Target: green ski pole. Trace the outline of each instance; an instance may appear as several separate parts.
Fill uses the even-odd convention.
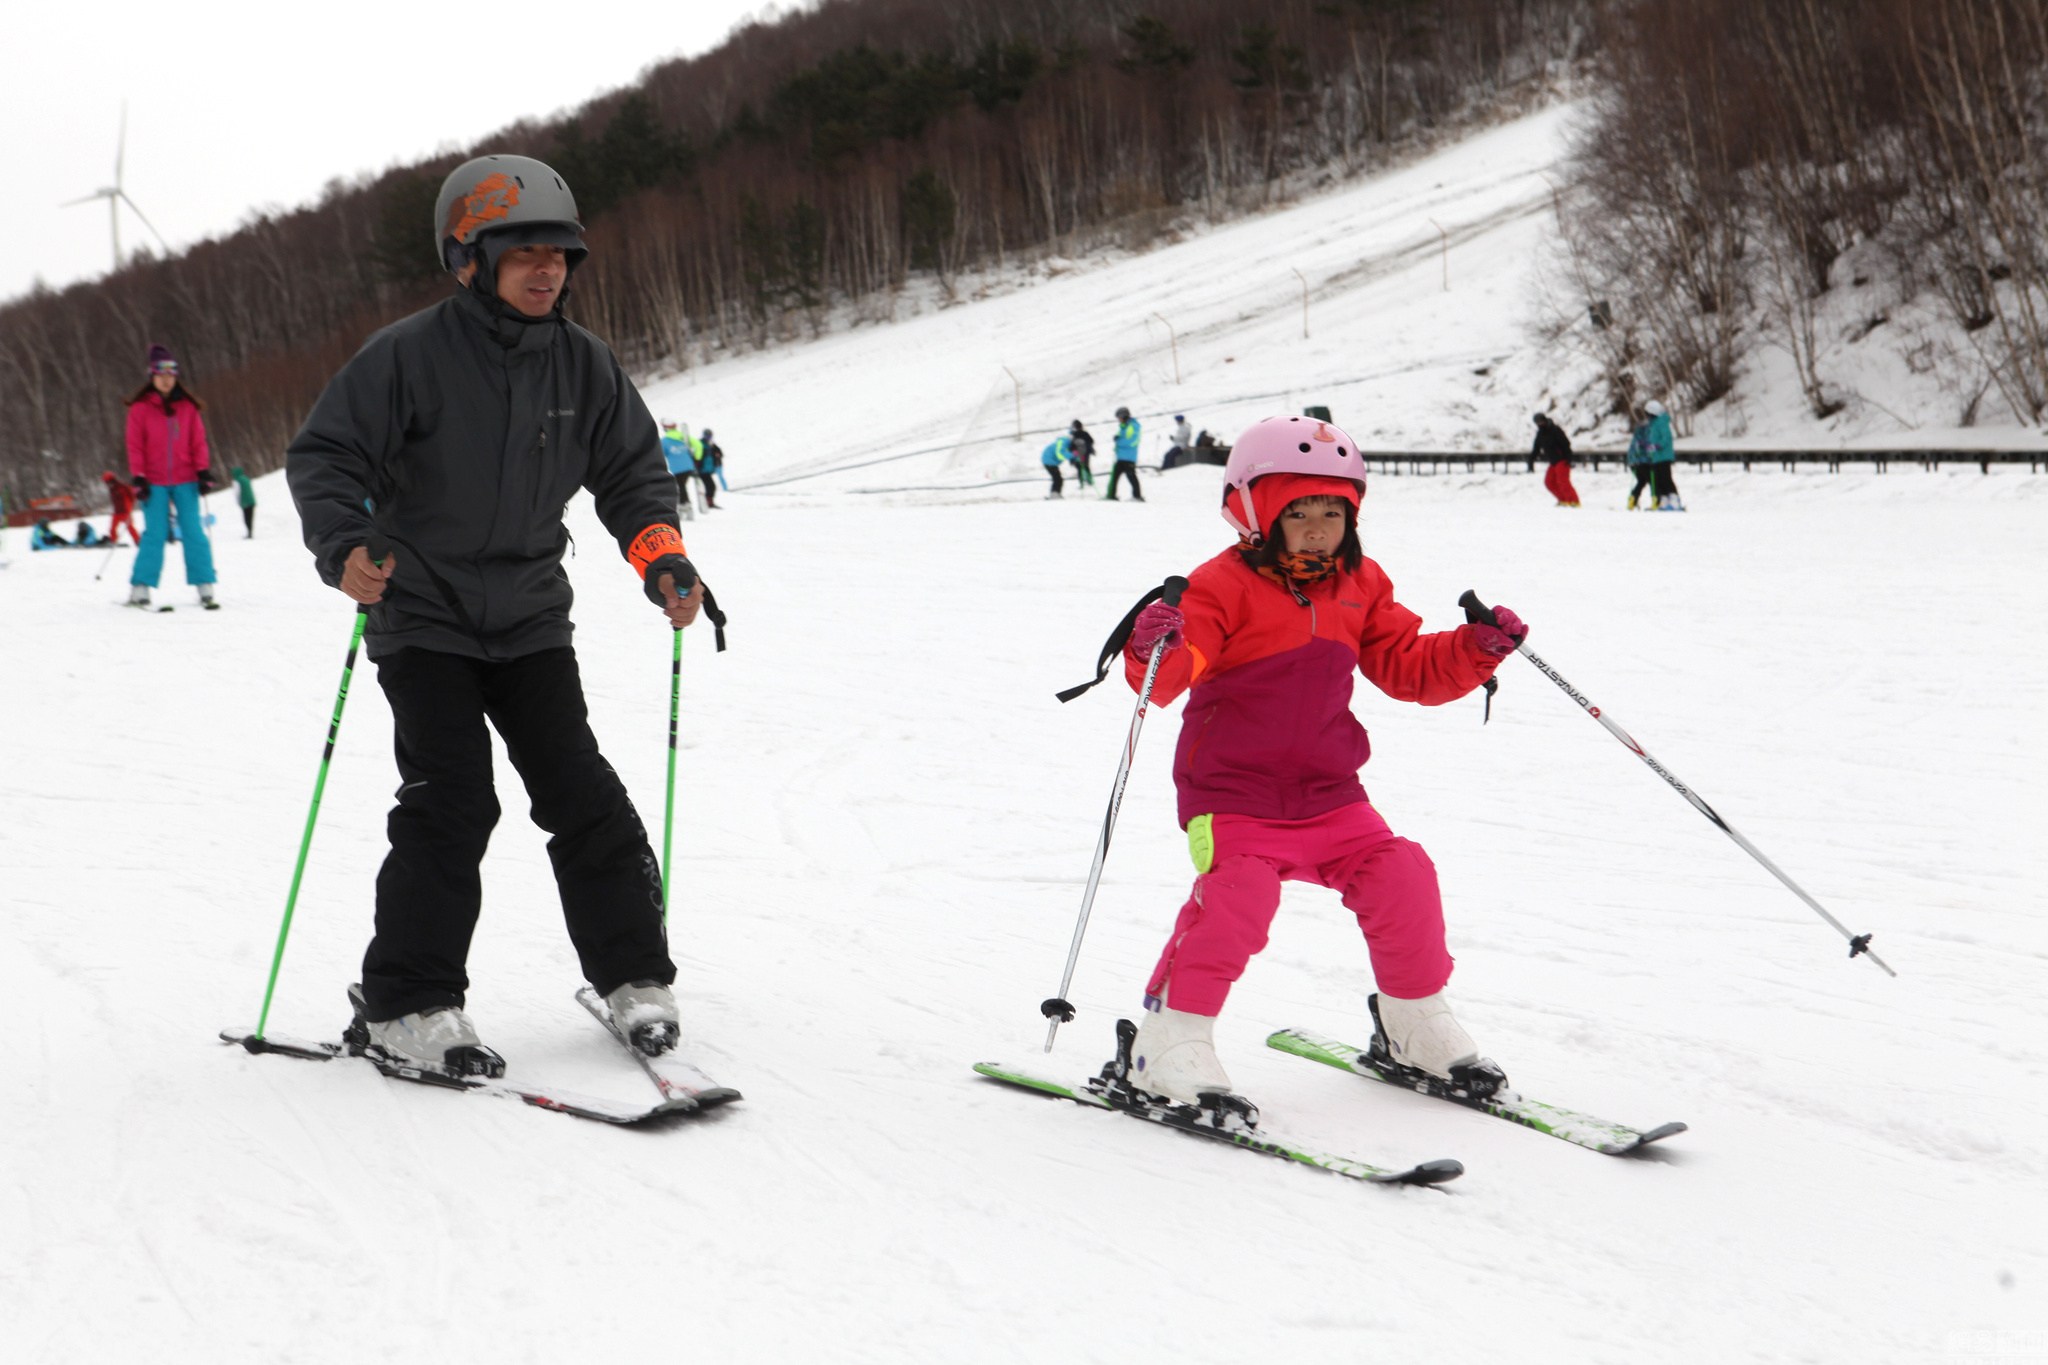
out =
[[[368,604],[359,604],[309,810],[285,906],[254,1039],[263,1040],[268,1015],[293,919],[294,911],[336,742],[369,609]],[[381,565],[388,555],[388,547],[381,537],[373,533],[366,548],[373,562]]]
[[[675,779],[677,755],[680,679],[683,629],[675,626],[672,630],[673,640],[668,741],[667,782],[662,859],[663,920],[667,927],[672,879],[670,873],[675,801]]]

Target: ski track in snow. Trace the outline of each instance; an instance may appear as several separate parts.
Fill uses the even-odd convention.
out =
[[[1440,867],[1466,1023],[1529,1096],[1644,1126],[1683,1118],[1691,1132],[1619,1161],[1265,1049],[1266,1033],[1293,1024],[1363,1044],[1370,977],[1354,924],[1331,894],[1297,885],[1217,1030],[1227,1065],[1279,1133],[1381,1165],[1456,1156],[1469,1175],[1442,1191],[1373,1189],[977,1079],[968,1064],[999,1058],[1088,1075],[1129,1012],[1190,877],[1168,778],[1179,705],[1149,716],[1071,997],[1082,1011],[1045,1059],[1037,1003],[1056,986],[1132,703],[1118,678],[1068,707],[1054,703],[1137,593],[1224,547],[1212,469],[1145,477],[1147,506],[1040,498],[1033,436],[750,492],[746,483],[1013,428],[1006,363],[1024,380],[1027,428],[1088,416],[1105,445],[1117,401],[1145,420],[1148,461],[1175,409],[1218,431],[1321,399],[1368,445],[1428,444],[1525,424],[1529,395],[1491,393],[1472,367],[1528,351],[1529,276],[1566,109],[1515,122],[1420,164],[1137,257],[1093,262],[1029,289],[695,370],[648,388],[656,412],[717,428],[737,490],[684,531],[732,619],[730,653],[686,636],[672,931],[693,1055],[746,1101],[670,1128],[619,1129],[389,1081],[362,1064],[248,1056],[213,1039],[255,1019],[350,624],[346,604],[312,576],[280,478],[261,480],[258,540],[219,522],[223,612],[192,610],[173,554],[158,616],[116,611],[128,556],[8,553],[0,700],[13,722],[0,773],[0,1016],[13,1106],[0,1185],[0,1352],[11,1361],[348,1361],[391,1341],[436,1361],[554,1361],[684,1336],[690,1355],[744,1361],[1361,1361],[1962,1361],[2048,1357],[2038,1305],[2048,1276],[2042,770],[2048,653],[2026,626],[2027,588],[2048,579],[2041,475],[1681,472],[1692,513],[1623,515],[1625,475],[1578,470],[1584,510],[1553,510],[1531,474],[1372,477],[1365,540],[1431,629],[1455,625],[1464,588],[1523,613],[1538,652],[1902,972],[1887,979],[1525,663],[1509,660],[1488,726],[1476,698],[1426,711],[1360,691],[1374,800]],[[541,836],[502,760],[504,814],[487,860],[470,1011],[520,1079],[639,1097],[646,1080],[582,1012]],[[367,660],[359,665],[269,1027],[332,1038],[366,937],[393,776],[389,716]],[[669,642],[581,498],[572,509],[579,652],[598,735],[660,841]],[[1317,284],[1312,341],[1302,341],[1293,264]],[[1154,309],[1174,319],[1184,383],[1173,379]],[[955,492],[859,494],[875,484],[960,484]],[[1431,215],[1454,237],[1447,296]]]

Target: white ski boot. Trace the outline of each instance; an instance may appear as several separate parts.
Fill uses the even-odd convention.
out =
[[[670,987],[651,980],[638,980],[621,985],[604,997],[614,1026],[639,1051],[649,1056],[658,1056],[676,1047],[680,1037],[678,1009]]]
[[[1413,1001],[1376,993],[1368,999],[1376,1025],[1367,1060],[1416,1080],[1417,1085],[1433,1094],[1486,1098],[1506,1088],[1506,1077],[1496,1063],[1480,1057],[1476,1045],[1453,1014],[1442,991]]]
[[[218,610],[220,605],[215,596],[215,585],[210,583],[196,585],[199,600],[205,610]]]
[[[145,584],[132,584],[127,606],[146,610],[151,608],[151,589]]]
[[[1172,1010],[1158,997],[1149,997],[1131,1051],[1130,1084],[1144,1092],[1183,1104],[1203,1105],[1202,1095],[1230,1094],[1233,1087],[1215,1052],[1212,1037],[1214,1017]]]
[[[365,1018],[366,1008],[360,985],[352,985],[348,991],[356,1015],[343,1039],[355,1050],[389,1062],[420,1067],[454,1076],[503,1077],[506,1065],[502,1057],[482,1044],[462,1008],[451,1006],[438,1006],[385,1021],[370,1021]]]

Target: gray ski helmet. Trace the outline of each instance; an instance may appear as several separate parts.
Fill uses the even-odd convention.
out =
[[[453,274],[472,261],[479,236],[507,229],[520,229],[520,244],[559,245],[567,250],[571,272],[587,255],[575,202],[565,182],[552,168],[534,158],[497,153],[471,159],[452,171],[439,191],[435,212],[436,259]]]
[[[1128,408],[1120,406],[1116,409],[1115,416],[1119,421],[1129,420],[1131,415]]]

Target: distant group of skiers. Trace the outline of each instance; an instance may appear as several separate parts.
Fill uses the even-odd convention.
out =
[[[668,470],[676,482],[679,507],[685,519],[694,520],[693,484],[700,487],[705,510],[717,510],[716,493],[722,489],[729,491],[724,474],[723,452],[713,439],[713,431],[706,427],[698,437],[691,436],[685,423],[665,419],[661,424],[661,446]]]
[[[1051,486],[1046,498],[1062,499],[1064,482],[1061,465],[1071,465],[1079,486],[1094,486],[1092,462],[1096,441],[1080,419],[1076,417],[1065,432],[1046,445],[1041,452],[1041,462],[1048,472]],[[1133,501],[1144,502],[1137,474],[1137,454],[1142,427],[1125,406],[1115,410],[1116,429],[1113,439],[1114,460],[1110,484],[1104,500],[1117,501],[1119,484],[1127,479]]]
[[[1635,480],[1626,504],[1629,510],[1639,510],[1641,493],[1647,485],[1652,490],[1651,510],[1685,511],[1674,479],[1675,448],[1670,414],[1663,403],[1653,399],[1645,404],[1639,421],[1634,424],[1625,462]],[[1580,500],[1571,478],[1573,451],[1568,434],[1545,413],[1534,414],[1536,430],[1531,456],[1545,463],[1544,485],[1560,507],[1580,507]]]

